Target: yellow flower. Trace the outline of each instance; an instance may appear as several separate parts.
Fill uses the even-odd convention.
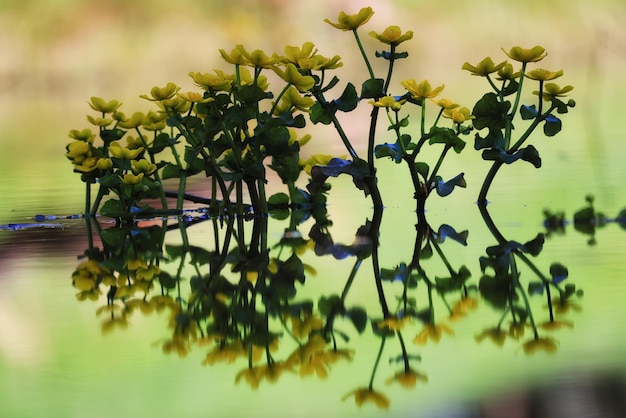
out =
[[[283,49],[285,54],[282,60],[285,64],[289,63],[298,64],[299,60],[311,58],[317,54],[317,50],[312,42],[305,42],[301,48],[296,46],[287,46]]]
[[[438,325],[429,323],[424,326],[422,331],[417,335],[413,341],[415,344],[424,345],[430,340],[435,343],[439,342],[444,332],[449,335],[454,335],[454,331],[447,325],[442,323]]]
[[[98,168],[97,163],[99,159],[94,157],[87,157],[79,164],[75,164],[75,170],[81,172],[89,172],[93,171]]]
[[[257,49],[251,52],[249,52],[245,49],[243,45],[237,45],[235,49],[239,50],[242,55],[247,61],[245,65],[260,68],[269,68],[281,60],[281,58],[275,54],[270,58],[264,51]]]
[[[107,102],[101,98],[97,97],[91,97],[90,102],[88,102],[89,106],[94,110],[104,113],[112,113],[116,111],[120,107],[122,103],[116,100],[112,100]]]
[[[151,110],[145,114],[144,120],[141,126],[145,129],[151,131],[159,131],[165,128],[166,124],[167,115],[162,113],[157,113]]]
[[[136,149],[130,149],[125,147],[121,147],[117,141],[113,141],[109,146],[109,151],[114,157],[127,160],[131,160],[136,158],[140,154],[143,152],[143,146]]]
[[[310,76],[305,76],[300,73],[294,64],[288,63],[284,71],[276,67],[272,67],[275,72],[277,73],[280,78],[296,87],[300,92],[305,92],[309,90],[314,86],[315,82],[314,78]]]
[[[89,115],[88,114],[87,118],[90,123],[96,126],[102,127],[106,127],[110,125],[113,121],[112,119],[108,118],[96,117],[95,119],[93,116]]]
[[[359,388],[345,395],[341,400],[344,401],[351,396],[354,396],[355,404],[359,407],[368,402],[375,403],[378,408],[383,409],[388,409],[390,404],[389,400],[383,393],[377,392],[372,389],[366,387],[364,388]]]
[[[290,86],[290,87],[282,96],[280,105],[276,107],[274,114],[279,115],[288,111],[290,111],[294,108],[301,111],[307,111],[315,102],[310,97],[302,96],[294,86]]]
[[[191,103],[206,103],[211,102],[215,100],[214,98],[210,97],[205,98],[203,95],[197,92],[189,92],[185,93],[177,93],[177,97],[185,101],[187,101]]]
[[[67,145],[66,148],[67,151],[66,156],[69,159],[79,163],[89,156],[91,151],[91,147],[90,143],[79,140],[76,140]]]
[[[131,161],[131,166],[133,173],[137,174],[142,173],[149,175],[153,173],[157,170],[157,166],[145,159]]]
[[[75,129],[71,130],[68,135],[69,137],[79,141],[87,142],[92,143],[95,138],[96,135],[92,132],[92,130],[87,128],[80,131],[79,131]]]
[[[162,87],[155,86],[151,89],[150,93],[151,97],[145,95],[141,95],[138,97],[153,101],[161,101],[173,98],[180,87],[177,87],[175,83],[169,81],[166,86]]]
[[[526,73],[526,76],[531,79],[539,81],[546,81],[555,79],[563,75],[563,69],[556,72],[552,72],[547,70],[541,69],[535,69]]]
[[[513,80],[517,78],[521,75],[521,72],[514,72],[513,66],[509,63],[506,63],[504,66],[497,71],[498,76],[496,78],[499,80]]]
[[[406,388],[410,388],[415,387],[418,380],[424,383],[428,383],[428,376],[424,374],[415,371],[411,369],[399,371],[393,376],[389,378],[385,381],[388,386],[394,382],[396,382]]]
[[[289,145],[292,145],[297,142],[301,148],[303,146],[310,141],[312,137],[311,134],[306,134],[302,137],[298,139],[297,137],[297,133],[295,129],[289,129],[290,138],[289,139]]]
[[[366,23],[370,20],[374,13],[371,7],[365,7],[360,10],[357,14],[348,15],[344,12],[340,12],[338,19],[338,23],[333,23],[328,19],[324,19],[325,22],[338,29],[345,31],[351,30],[355,30]]]
[[[471,65],[469,62],[465,62],[462,67],[462,70],[470,71],[472,75],[481,76],[485,76],[492,73],[496,72],[503,68],[507,63],[506,61],[500,63],[496,65],[492,60],[491,57],[486,57],[480,62],[475,66]]]
[[[247,85],[251,85],[254,83],[254,79],[249,70],[245,67],[240,69],[239,76],[240,74],[240,82],[242,86]],[[260,89],[264,91],[268,88],[269,84],[266,76],[260,75],[256,81],[257,85]],[[233,82],[236,82],[236,74],[234,74],[230,77],[232,77]]]
[[[136,185],[140,183],[144,176],[144,173],[140,173],[137,175],[135,175],[131,173],[127,173],[122,177],[121,178],[122,182],[129,185]]]
[[[315,166],[325,166],[329,163],[332,158],[336,158],[332,155],[321,154],[317,154],[310,157],[306,160],[300,160],[299,164],[304,170],[307,174],[311,175],[311,169]]]
[[[383,32],[379,34],[374,31],[369,32],[370,36],[386,44],[393,45],[397,45],[405,41],[413,38],[413,31],[408,31],[403,35],[399,26],[388,26]]]
[[[454,109],[459,107],[460,105],[456,103],[455,103],[448,99],[443,98],[438,100],[428,99],[432,102],[443,109]]]
[[[511,48],[509,52],[505,51],[502,47],[503,52],[510,58],[516,61],[524,63],[533,62],[537,62],[543,59],[547,54],[544,48],[540,46],[536,46],[530,49],[523,48],[516,46]]]
[[[236,65],[248,65],[249,62],[242,52],[238,45],[237,47],[232,50],[229,55],[225,50],[221,49],[219,51],[223,59],[228,63]]]
[[[189,72],[188,74],[193,80],[196,85],[206,90],[223,91],[227,92],[231,90],[233,80],[225,76],[224,71],[218,73],[216,69],[216,74],[193,72]]]
[[[466,107],[462,107],[458,108],[450,109],[445,109],[443,113],[444,117],[452,119],[454,123],[461,124],[468,120],[474,119],[476,117],[470,114],[471,111]]]
[[[565,97],[574,87],[570,85],[565,86],[562,88],[558,85],[554,83],[546,83],[543,87],[542,97],[544,101],[550,101],[556,98]],[[533,91],[533,94],[538,96],[540,91]]]
[[[117,126],[121,128],[128,129],[134,129],[142,125],[144,121],[146,115],[142,112],[134,112],[130,119],[125,119],[119,122]]]
[[[484,339],[487,338],[489,339],[498,346],[502,347],[506,338],[506,334],[498,327],[493,328],[485,329],[483,332],[475,336],[475,340],[479,343]]]
[[[395,97],[391,96],[385,96],[376,101],[372,100],[368,103],[376,107],[382,107],[389,108],[397,112],[401,109],[401,106],[406,102],[405,98],[399,101],[396,101]]]
[[[442,85],[434,89],[433,90],[430,84],[427,80],[422,80],[419,84],[413,79],[408,79],[401,82],[401,84],[411,94],[414,99],[431,98],[435,97],[444,89],[445,85]]]
[[[103,171],[106,171],[112,168],[113,164],[112,160],[109,158],[99,158],[97,162],[97,168]]]
[[[522,346],[523,350],[525,354],[530,355],[534,354],[538,350],[543,350],[549,353],[554,353],[557,349],[557,345],[555,340],[550,338],[536,338],[525,342]]]
[[[172,98],[160,101],[157,102],[157,105],[162,109],[165,114],[172,114],[170,113],[179,114],[183,114],[189,111],[191,106],[191,102],[178,96]]]

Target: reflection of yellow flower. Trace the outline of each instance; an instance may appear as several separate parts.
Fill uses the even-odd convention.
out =
[[[162,346],[162,350],[165,354],[169,354],[174,351],[180,358],[184,357],[188,354],[189,348],[188,343],[183,337],[179,336],[174,336],[171,340],[167,340],[163,342]]]
[[[290,316],[292,328],[292,333],[296,338],[301,339],[308,337],[310,333],[316,330],[320,330],[322,328],[323,324],[322,320],[312,315],[306,315],[302,318],[294,316]]]
[[[359,388],[345,395],[342,399],[344,401],[351,396],[354,396],[355,404],[359,407],[368,402],[377,404],[375,405],[382,409],[388,409],[390,404],[389,400],[383,393],[377,392],[372,389],[368,388]]]
[[[526,325],[525,323],[521,323],[517,322],[519,323],[511,323],[509,326],[509,330],[508,335],[512,338],[518,340],[522,337],[524,336]]]
[[[571,310],[579,312],[583,309],[581,307],[570,299],[561,300],[560,296],[552,299],[552,306],[555,314],[567,314]]]
[[[486,338],[490,339],[494,343],[499,346],[503,346],[506,336],[506,335],[498,326],[493,328],[486,329],[479,334],[475,336],[475,340],[479,343]]]
[[[325,22],[338,29],[345,31],[354,30],[368,22],[370,20],[374,13],[373,9],[370,7],[365,7],[360,10],[357,14],[349,15],[342,11],[338,17],[338,23],[333,23],[328,19],[324,19]]]
[[[381,33],[377,33],[374,31],[369,32],[370,36],[386,44],[393,45],[397,45],[405,41],[413,38],[413,31],[408,31],[402,34],[400,27],[396,26],[389,26]]]
[[[496,65],[490,57],[486,57],[480,62],[475,66],[471,65],[469,62],[465,62],[462,67],[462,70],[470,71],[472,75],[481,76],[486,76],[490,74],[498,71],[508,63],[505,61],[500,63]]]
[[[232,363],[240,357],[246,356],[248,354],[244,350],[242,343],[239,341],[234,341],[234,342],[222,344],[216,347],[208,353],[205,359],[202,363],[204,365],[212,365],[216,363],[222,362],[227,363]]]
[[[454,331],[450,327],[444,323],[438,324],[429,323],[424,326],[422,331],[416,336],[413,342],[420,345],[425,345],[429,339],[434,343],[438,343],[442,337],[443,333],[450,335],[454,335]]]
[[[250,385],[252,389],[257,389],[261,380],[263,379],[264,373],[265,371],[263,366],[256,366],[252,367],[246,368],[237,373],[235,380],[236,385],[243,377],[246,382]]]
[[[410,317],[408,316],[399,317],[390,317],[378,322],[376,326],[380,329],[385,328],[385,327],[393,331],[398,331],[404,328],[405,325],[410,322]]]
[[[444,85],[439,86],[433,90],[428,80],[422,80],[419,84],[413,79],[408,79],[401,81],[401,85],[410,93],[414,99],[429,98],[434,98],[444,89]]]
[[[549,330],[551,331],[560,329],[564,327],[571,328],[573,328],[573,323],[569,321],[559,320],[554,320],[550,321],[547,321],[539,325],[539,327],[545,330]]]
[[[398,383],[402,386],[406,388],[410,388],[415,387],[418,380],[424,383],[428,383],[428,376],[424,374],[415,371],[411,369],[399,371],[391,377],[386,380],[386,384],[389,385],[394,382]]]
[[[550,338],[536,338],[525,342],[522,346],[523,350],[525,354],[530,355],[534,354],[538,350],[543,350],[549,353],[554,353],[557,349],[557,345],[555,340]]]
[[[537,62],[544,58],[547,54],[544,48],[540,46],[536,46],[530,49],[522,48],[518,46],[515,46],[508,52],[502,49],[505,54],[510,58],[516,61],[524,63],[531,62]]]
[[[126,329],[129,324],[127,319],[125,315],[118,315],[120,316],[115,316],[107,319],[101,323],[101,330],[102,334],[108,334],[112,332],[115,328],[120,329]]]

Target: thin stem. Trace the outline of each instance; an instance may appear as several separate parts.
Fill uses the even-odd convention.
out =
[[[369,75],[370,75],[370,79],[374,79],[376,77],[375,76],[369,61],[363,47],[356,28],[353,31],[357,44],[367,67]]]

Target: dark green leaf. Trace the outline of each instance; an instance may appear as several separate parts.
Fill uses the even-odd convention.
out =
[[[550,115],[548,115],[545,119],[544,127],[544,131],[545,135],[550,137],[555,135],[561,130],[562,126],[561,120],[554,116]]]
[[[527,120],[535,118],[538,114],[535,105],[528,106],[524,105],[523,104],[520,108],[520,113],[521,117],[523,120]]]
[[[161,179],[165,180],[166,179],[172,178],[176,178],[180,177],[181,173],[180,169],[177,165],[169,163],[163,168],[163,170],[161,175]]]
[[[497,130],[505,128],[506,124],[507,114],[511,106],[509,101],[500,102],[497,95],[494,93],[487,93],[477,102],[473,109],[472,114],[477,117],[473,120],[473,124],[476,129],[488,128],[491,130]]]
[[[333,102],[337,109],[343,112],[348,112],[353,110],[356,108],[359,99],[355,87],[352,83],[348,83],[341,97],[333,101]]]
[[[373,78],[365,81],[362,85],[361,98],[371,98],[375,99],[384,96],[384,79],[373,79]]]

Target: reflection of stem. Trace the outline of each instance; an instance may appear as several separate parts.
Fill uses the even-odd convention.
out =
[[[373,383],[377,369],[378,366],[381,358],[385,343],[386,339],[386,336],[383,336],[382,339],[375,363],[370,379],[368,387],[371,392],[373,389]]]
[[[405,373],[409,373],[410,366],[407,352],[404,340],[400,331],[396,331],[396,334],[398,337],[401,347]]]
[[[536,325],[527,295],[520,282],[519,281],[519,271],[518,273],[513,251],[509,255],[510,259],[511,275],[515,282],[515,287],[517,287],[522,296],[524,300],[525,306],[528,313],[531,324],[534,334],[535,339],[539,338],[537,329]]]

